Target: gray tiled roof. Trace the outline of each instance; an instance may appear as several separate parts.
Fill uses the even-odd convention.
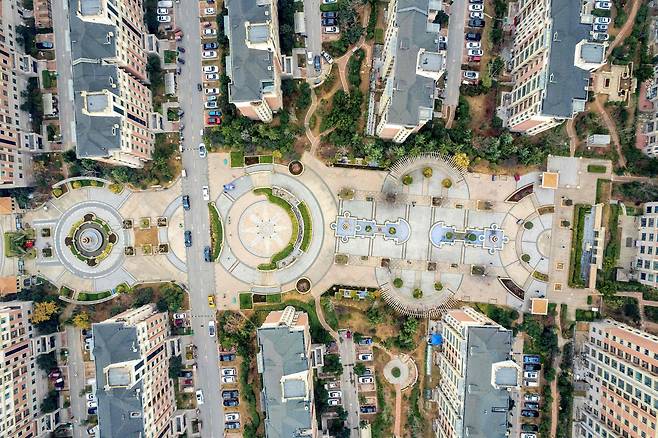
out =
[[[465,376],[465,387],[463,420],[464,428],[464,436],[471,438],[505,438],[507,429],[507,418],[509,398],[507,391],[503,389],[495,389],[491,384],[492,365],[509,359],[512,342],[512,336],[511,332],[496,326],[488,327],[472,327],[468,329],[467,350],[467,358]],[[492,408],[502,408],[503,412],[494,412]]]
[[[551,41],[547,82],[542,109],[542,115],[570,118],[573,114],[573,99],[587,101],[587,87],[590,73],[575,66],[574,61],[576,46],[580,41],[588,39],[591,25],[581,24],[580,19],[580,2],[571,0],[552,0],[551,10],[552,26],[550,37]]]
[[[292,331],[286,326],[272,328],[260,328],[257,333],[259,345],[263,363],[262,371],[264,400],[266,413],[265,428],[267,438],[291,438],[296,436],[296,430],[311,428],[313,419],[311,415],[312,393],[310,397],[308,402],[302,399],[283,400],[282,387],[281,381],[283,376],[289,375],[309,370],[309,359],[305,353],[304,331]],[[300,386],[298,382],[286,384],[286,390],[296,394],[300,392]]]
[[[83,113],[84,105],[83,92],[96,92],[108,90],[116,94],[118,88],[111,88],[111,80],[114,84],[118,84],[118,68],[114,65],[84,62],[73,65],[73,75],[76,131],[76,153],[79,158],[94,157],[108,157],[111,150],[120,149],[120,142],[121,118],[117,116],[91,116]]]
[[[101,437],[136,437],[144,434],[143,417],[131,418],[130,412],[138,412],[143,415],[143,409],[140,395],[143,391],[141,381],[131,388],[113,388],[105,391],[106,384],[104,368],[112,364],[141,359],[139,351],[133,351],[133,347],[138,345],[136,327],[127,327],[122,323],[99,323],[92,326],[97,389],[96,394],[98,405],[99,432]]]
[[[387,119],[390,123],[409,125],[417,125],[420,119],[419,108],[434,109],[434,99],[435,81],[430,78],[416,74],[417,58],[420,49],[425,49],[429,52],[438,52],[437,33],[427,31],[428,9],[428,0],[399,0],[397,14],[398,36],[395,49],[394,86]]]
[[[229,91],[231,102],[241,102],[256,101],[261,99],[262,81],[272,82],[274,78],[273,67],[273,54],[266,50],[249,49],[245,43],[247,36],[245,21],[252,24],[263,23],[271,19],[272,9],[269,2],[252,0],[227,0],[226,5],[228,12],[228,30],[230,34],[229,43],[230,50],[229,61],[227,65],[227,74],[230,78]],[[262,28],[257,27],[250,32],[252,37],[259,41],[263,41]]]
[[[110,58],[115,57],[117,52],[116,43],[117,29],[112,25],[83,21],[75,14],[81,1],[85,4],[85,0],[69,0],[69,23],[70,27],[71,55],[74,62],[79,58],[92,59]],[[109,32],[113,32],[114,37],[108,37]]]

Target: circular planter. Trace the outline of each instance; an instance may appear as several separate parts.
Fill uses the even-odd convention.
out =
[[[302,174],[304,170],[304,166],[303,165],[300,161],[296,160],[289,162],[288,169],[291,175],[298,176]]]
[[[296,289],[299,293],[304,294],[309,292],[311,288],[311,284],[310,280],[304,277],[303,277],[299,279],[298,279],[295,286]]]

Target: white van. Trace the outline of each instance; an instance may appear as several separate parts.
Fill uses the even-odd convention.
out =
[[[187,174],[186,169],[182,169],[182,177],[185,178],[187,177]]]
[[[173,2],[170,0],[162,0],[157,2],[157,7],[160,8],[172,8],[173,6]]]

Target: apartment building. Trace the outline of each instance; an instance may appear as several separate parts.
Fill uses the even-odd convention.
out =
[[[512,332],[506,329],[469,307],[449,311],[442,317],[444,348],[440,355],[439,366],[442,378],[438,388],[438,398],[439,414],[434,423],[435,434],[439,438],[459,438],[472,437],[503,438],[509,435],[508,426],[509,391],[518,390],[521,378],[521,367],[511,360],[512,346]]]
[[[592,27],[592,15],[586,12],[586,3],[569,0],[520,0],[510,4],[509,16],[514,37],[511,65],[511,73],[514,85],[510,92],[503,93],[497,114],[511,131],[534,135],[554,127],[584,111],[587,100],[590,74],[605,63],[606,43],[590,42]]]
[[[434,20],[441,3],[429,0],[390,0],[388,7],[388,18],[382,55],[383,63],[380,69],[381,79],[384,84],[384,89],[376,108],[377,118],[376,134],[381,138],[391,140],[397,143],[403,143],[411,133],[418,132],[434,115],[435,100],[437,96],[436,83],[445,70],[445,58],[438,48],[438,34],[440,27]]]
[[[142,2],[138,0],[123,1],[113,0],[69,0],[70,12],[69,16],[75,110],[75,127],[73,135],[78,158],[94,159],[112,164],[138,168],[151,158],[154,146],[154,135],[149,123],[153,109],[150,89],[144,84],[147,80],[146,66],[147,56],[144,47],[145,26],[143,20]]]
[[[277,2],[272,0],[227,0],[225,4],[229,13],[224,19],[224,26],[229,42],[229,55],[225,58],[226,73],[230,80],[229,87],[229,102],[234,104],[243,116],[268,123],[272,121],[274,113],[282,108],[281,75],[282,69],[278,30]]]
[[[294,307],[288,306],[282,311],[271,312],[257,331],[257,338],[259,351],[257,355],[258,370],[261,375],[263,384],[262,397],[266,417],[264,421],[266,438],[311,437],[318,437],[313,398],[313,374],[311,364],[311,346],[308,317],[306,313],[296,311]]]
[[[0,437],[23,438],[47,436],[60,424],[60,409],[48,414],[41,414],[40,405],[48,390],[47,376],[36,366],[36,359],[38,355],[52,352],[55,347],[57,335],[38,336],[30,321],[33,308],[32,302],[22,301],[8,301],[0,304],[0,389],[3,395],[3,401],[0,405]]]
[[[631,276],[634,279],[645,285],[653,287],[658,287],[658,201],[655,202],[645,203],[642,208],[644,209],[643,214],[639,219],[637,231],[637,238],[635,241],[636,252],[637,251]]]
[[[649,157],[658,157],[658,66],[654,66],[654,73],[652,78],[642,83],[640,87],[638,107],[638,129],[636,133],[636,147]]]
[[[135,437],[156,438],[173,436],[172,419],[175,409],[175,400],[173,384],[168,374],[170,356],[172,352],[169,346],[171,342],[167,312],[157,312],[154,304],[149,304],[136,309],[130,309],[106,321],[92,325],[92,352],[95,363],[98,407],[99,432],[101,437]]]
[[[658,405],[658,337],[613,320],[606,320],[590,323],[588,337],[583,347],[582,354],[586,370],[583,377],[589,385],[586,396],[587,400],[579,411],[581,416],[576,428],[579,437],[593,438],[597,437],[652,438],[658,437],[656,429]]]

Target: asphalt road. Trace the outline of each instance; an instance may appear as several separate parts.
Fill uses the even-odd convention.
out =
[[[73,106],[69,104],[73,99],[73,92],[71,54],[71,49],[68,18],[69,17],[68,0],[55,0],[55,4],[52,10],[53,27],[55,30],[55,58],[57,61],[57,86],[58,92],[60,129],[64,150],[68,150],[75,143],[73,138],[74,132],[73,124],[74,120]]]
[[[445,88],[445,94],[444,105],[450,106],[453,110],[457,107],[459,99],[459,90],[461,83],[461,67],[465,43],[464,38],[465,23],[467,7],[469,3],[465,1],[458,1],[452,3],[450,7],[450,16],[448,26],[448,34],[446,72],[447,78]]]
[[[191,326],[194,331],[193,340],[198,349],[197,368],[195,374],[195,384],[203,393],[205,402],[199,406],[202,437],[223,438],[223,408],[219,388],[220,380],[216,337],[210,337],[208,331],[208,322],[214,319],[214,309],[209,308],[207,296],[215,293],[214,265],[204,261],[203,252],[204,247],[210,245],[209,220],[207,202],[202,199],[202,186],[208,186],[208,168],[207,159],[199,157],[199,145],[202,141],[202,134],[204,122],[203,97],[197,86],[202,80],[201,46],[198,7],[190,7],[189,3],[181,2],[175,6],[176,23],[184,32],[183,40],[178,44],[188,50],[180,56],[186,60],[178,77],[178,92],[180,107],[185,112],[182,122],[184,126],[184,150],[182,154],[182,162],[188,176],[182,180],[183,194],[189,195],[191,207],[184,215],[185,229],[192,231],[192,246],[186,250],[191,316]]]
[[[70,395],[72,423],[74,424],[73,435],[74,438],[85,438],[89,436],[86,431],[86,427],[79,422],[83,420],[87,417],[86,406],[86,397],[78,395],[84,388],[85,384],[84,375],[84,364],[82,356],[82,346],[80,330],[67,325],[65,331],[67,340],[68,354],[69,381]]]
[[[343,372],[341,376],[341,386],[343,407],[348,412],[347,422],[350,432],[350,438],[357,438],[360,436],[359,419],[360,412],[359,407],[358,392],[356,383],[357,377],[354,371],[354,366],[356,362],[356,356],[353,338],[347,338],[344,331],[339,333],[341,341],[338,346],[341,362],[343,365]]]
[[[306,35],[307,33],[306,43],[307,51],[312,52],[313,56],[320,55],[322,48],[322,30],[321,21],[320,0],[304,0],[304,7],[306,23]],[[322,73],[315,70],[314,66],[306,61],[306,66],[309,77],[315,77]]]

